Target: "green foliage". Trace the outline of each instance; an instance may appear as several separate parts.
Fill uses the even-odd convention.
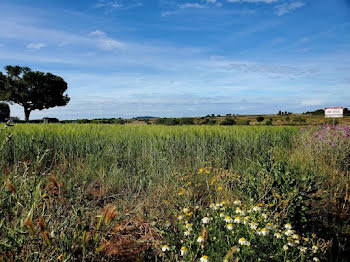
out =
[[[180,118],[178,119],[179,121],[179,125],[194,125],[194,118]]]
[[[31,111],[51,108],[57,106],[65,106],[69,101],[69,97],[63,93],[67,90],[67,83],[60,77],[49,73],[45,73],[37,71],[32,71],[28,67],[12,66],[5,66],[6,74],[6,80],[5,84],[0,83],[0,95],[6,93],[6,100],[23,106],[25,114],[25,120],[28,122]],[[4,78],[1,75],[0,78]]]
[[[259,116],[255,119],[259,122],[265,121],[264,120],[265,118],[263,116]]]
[[[117,221],[137,215],[144,218],[141,228],[145,228],[150,220],[161,226],[168,219],[172,225],[164,229],[163,236],[167,243],[158,243],[159,248],[164,244],[169,244],[171,251],[161,257],[150,256],[147,261],[165,260],[172,261],[180,260],[179,252],[184,229],[176,218],[183,207],[191,207],[194,217],[185,216],[193,226],[192,238],[186,238],[190,258],[186,261],[197,260],[208,253],[215,261],[220,261],[233,246],[240,246],[241,261],[257,261],[260,256],[263,261],[269,261],[268,253],[272,255],[271,261],[279,261],[283,253],[272,231],[265,238],[241,224],[237,224],[232,234],[228,234],[226,224],[219,219],[219,211],[207,206],[224,200],[230,203],[223,212],[233,217],[237,215],[232,205],[235,199],[241,199],[244,208],[249,209],[256,203],[265,203],[271,210],[265,210],[267,221],[251,212],[251,219],[260,219],[261,226],[267,226],[267,222],[275,223],[281,231],[284,223],[290,222],[300,235],[316,234],[333,241],[337,247],[327,259],[337,261],[345,257],[348,209],[347,200],[349,145],[346,136],[335,144],[317,144],[321,141],[311,131],[300,133],[297,127],[235,126],[187,126],[68,124],[18,124],[13,127],[0,128],[0,217],[4,218],[0,223],[0,259],[20,261],[57,261],[59,256],[64,261],[113,261],[102,244],[112,240]],[[201,219],[208,214],[215,219],[207,228],[211,239],[203,250],[196,241],[203,225]],[[108,204],[116,206],[118,215],[107,223],[102,222],[103,209]],[[297,261],[304,259],[298,248],[289,246],[286,259]],[[251,243],[251,249],[239,245],[238,239],[245,236]],[[44,227],[40,227],[40,216],[44,222]],[[332,131],[328,138],[334,138]],[[142,233],[138,238],[144,240]]]
[[[306,123],[307,122],[305,118],[299,117],[297,117],[293,119],[293,122],[300,123]]]
[[[229,116],[226,116],[224,120],[221,122],[220,121],[220,125],[228,126],[233,125],[237,124],[236,123],[236,122],[233,117]]]
[[[155,122],[155,124],[160,125],[179,125],[179,120],[175,118],[158,118]]]
[[[272,125],[272,121],[268,120],[269,121],[266,121],[265,125],[267,126],[271,126]]]
[[[5,119],[10,117],[10,108],[8,104],[6,103],[0,103],[0,121],[4,121]]]

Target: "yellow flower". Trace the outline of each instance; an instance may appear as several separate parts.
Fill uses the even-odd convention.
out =
[[[182,246],[180,250],[181,254],[181,256],[182,256],[186,255],[187,251],[187,248],[184,246]]]
[[[234,223],[240,223],[241,221],[241,219],[238,215],[236,218],[235,216]]]
[[[217,189],[219,191],[221,191],[223,189],[220,185]]]
[[[282,237],[281,233],[278,232],[273,235],[278,239],[280,239]]]
[[[210,220],[208,217],[204,217],[203,219],[202,217],[202,223],[205,224],[209,223],[209,219]]]
[[[205,239],[201,236],[200,235],[197,239],[198,244],[199,243],[202,243],[204,240]]]
[[[171,250],[170,249],[168,245],[163,245],[162,250],[164,252]]]
[[[239,239],[239,244],[242,245],[250,246],[250,242],[248,241],[243,237]]]
[[[285,224],[284,227],[288,230],[292,229],[292,225],[289,223]]]
[[[263,228],[261,231],[261,235],[265,236],[268,235],[269,232],[267,228]]]
[[[233,221],[231,217],[230,216],[226,216],[224,220],[226,223],[232,223]]]
[[[227,225],[227,229],[231,231],[233,228],[233,223],[232,225],[231,223]]]
[[[276,193],[273,195],[277,198],[281,198],[281,195],[277,193]]]

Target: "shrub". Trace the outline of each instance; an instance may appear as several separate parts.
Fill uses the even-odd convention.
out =
[[[179,124],[182,125],[194,125],[194,119],[192,118],[179,118],[181,119],[177,119],[179,120]]]
[[[162,125],[179,125],[179,120],[175,118],[160,118],[156,120],[155,123],[155,124]]]
[[[235,125],[236,123],[234,119],[230,116],[226,116],[224,120],[219,124],[222,125]]]
[[[263,116],[259,116],[255,119],[259,122],[260,122],[264,121],[264,117]]]

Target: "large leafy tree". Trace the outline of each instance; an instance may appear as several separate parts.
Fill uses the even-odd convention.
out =
[[[67,83],[60,77],[49,73],[45,73],[37,71],[32,71],[29,67],[11,66],[5,66],[6,75],[0,74],[0,99],[21,105],[24,109],[25,119],[28,122],[30,114],[33,110],[41,110],[51,108],[57,106],[65,106],[69,102],[70,98],[63,93],[67,90]]]
[[[0,102],[0,121],[3,121],[10,117],[10,109],[8,104]]]

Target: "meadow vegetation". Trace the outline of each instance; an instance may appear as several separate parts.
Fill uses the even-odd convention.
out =
[[[284,261],[348,261],[350,228],[349,221],[349,194],[350,132],[347,126],[325,126],[301,129],[301,127],[192,125],[174,126],[154,125],[42,124],[19,124],[12,127],[2,127],[0,133],[0,261]]]

